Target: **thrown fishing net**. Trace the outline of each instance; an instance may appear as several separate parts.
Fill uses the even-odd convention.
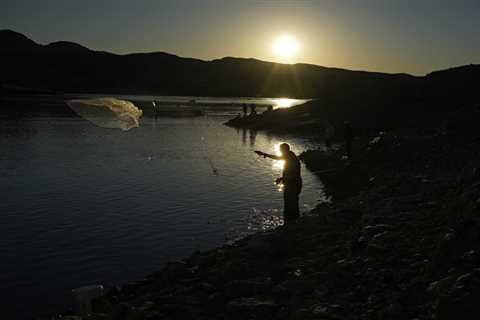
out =
[[[131,102],[114,98],[97,98],[95,99],[85,99],[67,100],[66,102],[69,107],[81,117],[100,127],[107,128],[121,129],[125,131],[139,126],[139,119],[143,112]]]

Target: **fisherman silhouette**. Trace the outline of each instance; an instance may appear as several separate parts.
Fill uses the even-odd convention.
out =
[[[284,183],[284,220],[286,225],[296,220],[299,216],[299,195],[302,189],[301,168],[300,163],[295,153],[290,150],[290,146],[286,143],[281,143],[280,148],[281,156],[272,155],[259,151],[253,151],[260,156],[267,157],[276,160],[284,160],[285,162],[282,177],[276,179],[276,184]]]
[[[242,108],[243,112],[243,117],[246,117],[247,115],[247,104],[243,104]]]
[[[255,104],[251,104],[250,107],[251,113],[250,111],[250,116],[255,116],[257,115],[256,106]]]

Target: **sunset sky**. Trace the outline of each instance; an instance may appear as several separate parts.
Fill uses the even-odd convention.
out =
[[[416,1],[372,0],[345,1],[309,0],[242,0],[103,0],[85,0],[79,1],[57,0],[1,0],[0,5],[0,29],[14,29],[43,44],[59,40],[74,41],[93,49],[121,53],[163,51],[183,56],[210,60],[227,56],[250,57],[271,61],[294,63],[301,62],[341,68],[389,72],[404,72],[421,75],[436,70],[464,64],[480,63],[480,0],[420,0]],[[294,49],[290,41],[278,51],[278,43],[280,37],[289,37],[294,43]]]

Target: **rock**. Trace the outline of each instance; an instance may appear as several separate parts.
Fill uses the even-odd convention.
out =
[[[436,281],[434,281],[429,284],[427,288],[427,292],[434,294],[441,294],[445,292],[451,287],[455,280],[455,278],[451,277],[446,277]]]
[[[181,304],[166,304],[168,305],[163,305],[159,308],[160,312],[169,316],[176,319],[195,319],[194,314],[190,311],[192,311],[191,307]]]
[[[111,319],[114,320],[119,320],[126,319],[127,316],[131,309],[131,307],[126,303],[120,303],[114,307],[111,313]]]
[[[384,241],[386,237],[387,238],[390,233],[387,231],[383,231],[385,232],[378,233],[373,236],[373,240]]]
[[[329,305],[329,307],[330,309],[335,311],[339,311],[343,310],[343,307],[341,305],[337,304],[333,304]]]
[[[379,234],[388,230],[391,229],[391,226],[386,224],[378,224],[376,225],[368,225],[364,227],[362,232],[366,235],[368,236],[372,236],[378,234]]]
[[[455,233],[451,232],[447,233],[446,233],[443,238],[444,241],[448,241],[452,240],[455,236]]]
[[[402,316],[403,308],[401,304],[397,302],[392,302],[394,303],[390,303],[386,308],[384,314],[388,319],[400,319],[404,318]]]
[[[265,279],[263,280],[259,280],[255,281],[251,280],[236,280],[232,281],[225,286],[225,294],[227,298],[249,297],[251,296],[263,294],[270,291],[272,285],[271,281]]]
[[[273,301],[267,300],[261,300],[254,298],[239,298],[231,301],[227,304],[227,312],[230,317],[234,319],[273,319],[278,307]]]
[[[177,261],[175,262],[169,262],[164,268],[162,274],[162,280],[166,282],[175,282],[177,279],[182,278],[188,277],[192,275],[192,273],[188,266],[185,262],[181,261]]]
[[[455,318],[462,319],[476,319],[480,318],[480,309],[478,309],[477,305],[480,300],[480,280],[475,271],[472,273],[466,273],[457,277],[454,282],[450,287],[450,289],[442,293],[438,299],[436,315],[439,320]]]
[[[312,313],[309,309],[305,308],[301,308],[297,310],[296,309],[291,318],[291,319],[295,320],[299,320],[312,319]]]
[[[209,295],[207,299],[209,303],[216,305],[220,305],[225,303],[227,300],[225,299],[227,299],[225,295],[219,292],[216,292]]]
[[[271,250],[271,244],[264,239],[257,237],[252,237],[248,244],[248,248],[249,252],[255,256],[265,256],[265,254],[270,254]]]
[[[199,289],[207,293],[214,293],[216,290],[215,286],[207,282],[202,282],[198,285],[199,287]]]
[[[271,292],[272,296],[275,300],[275,301],[284,302],[288,301],[290,297],[290,293],[284,286],[280,284],[273,287]]]
[[[471,273],[467,273],[458,277],[456,280],[455,286],[458,287],[462,286],[461,287],[465,286],[468,282],[472,280],[472,275]]]
[[[127,296],[132,296],[136,294],[141,288],[145,286],[148,282],[147,280],[141,280],[137,281],[132,281],[124,285],[121,289],[121,294]]]
[[[475,250],[471,250],[466,252],[462,255],[461,259],[467,262],[476,262],[478,259],[478,255]]]
[[[427,292],[432,293],[436,291],[438,287],[438,283],[440,282],[436,281],[435,281],[430,283],[426,290]]]
[[[288,290],[290,294],[303,294],[311,292],[315,289],[315,284],[310,281],[311,280],[305,279],[292,279],[286,281],[282,283],[283,287],[284,287]]]
[[[369,254],[377,255],[378,254],[382,254],[386,252],[387,248],[383,246],[375,244],[370,244],[367,246],[367,250]]]
[[[145,301],[139,309],[140,311],[144,312],[149,310],[154,307],[155,304],[151,301]]]
[[[323,317],[328,316],[329,312],[329,310],[328,306],[320,305],[316,305],[318,306],[314,306],[312,312],[314,315]]]
[[[480,318],[480,311],[477,306],[478,302],[478,298],[468,293],[465,293],[459,297],[444,296],[440,300],[437,306],[436,314],[435,315],[438,320],[463,319],[467,320],[471,319],[472,320]]]

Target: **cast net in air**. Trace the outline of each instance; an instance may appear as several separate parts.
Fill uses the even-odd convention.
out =
[[[81,117],[100,127],[107,128],[120,129],[126,131],[132,128],[139,127],[139,119],[142,115],[142,111],[131,102],[114,98],[96,98],[94,99],[83,99],[67,100],[66,102],[69,107]]]

